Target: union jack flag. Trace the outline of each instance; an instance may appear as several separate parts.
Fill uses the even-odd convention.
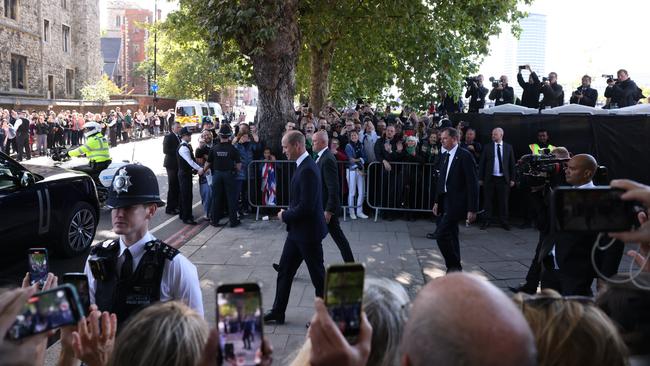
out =
[[[262,205],[266,205],[273,206],[276,204],[276,181],[274,165],[273,163],[265,163],[262,168]]]

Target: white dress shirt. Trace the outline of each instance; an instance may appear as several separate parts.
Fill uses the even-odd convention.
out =
[[[165,260],[160,290],[160,301],[180,300],[193,309],[203,317],[204,312],[202,300],[202,294],[197,269],[186,257],[179,253],[172,261]],[[147,232],[142,238],[128,248],[132,255],[133,259],[134,273],[145,252],[145,244],[156,239],[151,233]],[[90,294],[90,300],[91,304],[95,304],[96,281],[87,261],[84,270],[88,278]],[[123,254],[127,247],[120,237],[119,242],[120,248],[118,262],[123,263],[124,259]]]
[[[304,159],[308,157],[309,155],[307,151],[305,151],[296,161],[297,166],[301,166],[300,165],[304,160]]]
[[[179,148],[179,153],[182,158],[194,169],[198,171],[198,170],[202,168],[193,160],[190,154],[190,150],[186,144],[187,143],[181,142],[181,146]]]
[[[579,186],[574,186],[574,188],[582,189],[589,188],[594,188],[595,186],[592,181],[589,181],[589,182],[583,185]],[[559,266],[558,266],[555,254],[555,243],[552,248],[550,253],[553,255],[554,265],[554,269],[559,269]]]
[[[447,150],[443,148],[441,148],[441,153],[443,154],[446,152],[450,153],[449,154],[448,159],[447,170],[445,174],[445,184],[444,191],[446,194],[447,190],[447,180],[450,168],[456,152],[458,149],[459,144],[456,144],[451,150]]]
[[[324,149],[318,152],[317,151],[318,158],[316,159],[316,163],[318,163],[322,155],[328,148],[326,146]]]
[[[497,145],[500,145],[501,155],[501,160],[503,165],[503,142],[495,142],[494,145],[494,160],[492,176],[503,176],[503,172],[499,172],[499,159],[497,153]]]

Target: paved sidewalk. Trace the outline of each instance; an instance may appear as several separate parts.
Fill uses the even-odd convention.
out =
[[[276,283],[276,273],[270,264],[279,260],[286,235],[284,225],[277,221],[257,221],[245,220],[239,228],[216,228],[209,226],[183,246],[180,251],[198,267],[207,319],[212,326],[215,322],[215,289],[219,282],[237,282],[256,281],[262,285],[263,307],[268,310],[272,304]],[[342,221],[342,227],[350,243],[356,259],[366,265],[368,275],[392,278],[404,285],[412,298],[427,280],[444,275],[444,262],[435,242],[425,238],[425,233],[433,231],[435,226],[431,221],[421,220],[415,222],[397,221],[391,222],[381,221],[376,223],[370,220]],[[532,229],[505,231],[500,228],[491,228],[481,232],[476,225],[468,228],[461,226],[461,252],[464,269],[479,274],[506,291],[508,285],[515,285],[522,281],[533,256],[538,233]],[[302,345],[306,332],[305,325],[313,313],[314,290],[304,263],[300,269],[294,282],[286,315],[286,324],[281,326],[269,325],[263,330],[274,346],[274,360],[282,361]],[[341,262],[340,252],[328,235],[323,244],[326,264]]]

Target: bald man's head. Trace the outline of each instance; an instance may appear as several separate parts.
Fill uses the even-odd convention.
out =
[[[534,337],[524,317],[511,300],[500,290],[488,282],[474,275],[459,273],[453,273],[432,281],[421,290],[413,305],[402,339],[403,366],[446,365],[484,366],[535,365],[536,357]]]
[[[575,186],[580,186],[591,182],[596,172],[598,165],[596,159],[592,156],[588,154],[579,154],[572,157],[567,164],[565,171],[566,180],[568,184]]]
[[[503,139],[504,133],[503,129],[498,127],[492,130],[492,141],[496,143],[501,143]]]
[[[315,152],[319,152],[324,149],[328,146],[328,136],[326,132],[327,131],[320,130],[313,135],[312,140],[313,145],[312,147]]]

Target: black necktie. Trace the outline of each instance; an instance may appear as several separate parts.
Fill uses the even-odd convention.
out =
[[[443,160],[442,161],[442,168],[440,171],[440,187],[442,187],[441,191],[444,192],[446,191],[446,178],[449,162],[449,155],[450,155],[448,151],[445,151],[442,155]]]
[[[121,280],[125,280],[129,278],[132,274],[133,270],[133,258],[128,248],[123,252],[124,260],[121,269],[120,274],[120,278]]]
[[[501,175],[503,172],[503,167],[501,151],[501,144],[497,144],[497,153],[499,168],[498,166],[498,171]]]

